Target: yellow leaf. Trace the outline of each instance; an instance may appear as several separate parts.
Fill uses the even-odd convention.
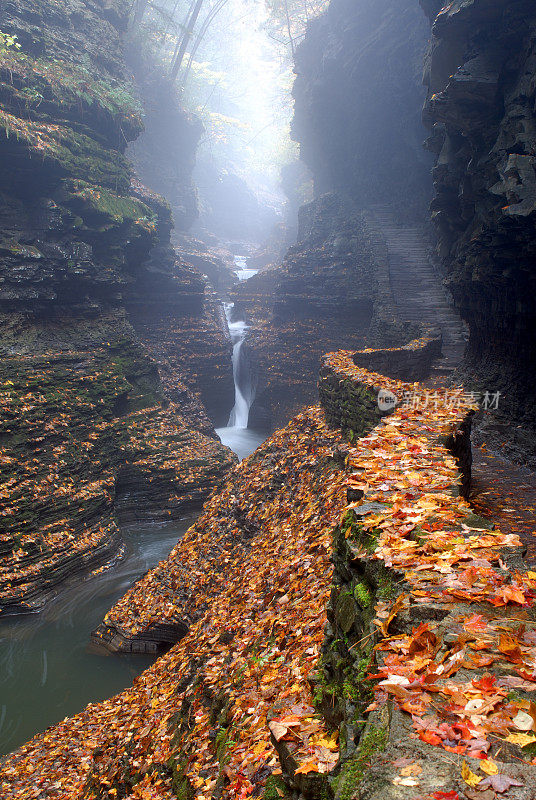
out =
[[[472,787],[474,787],[478,785],[482,779],[482,778],[475,774],[471,770],[467,764],[464,759],[462,766],[461,775],[466,784]]]
[[[508,735],[505,740],[508,742],[524,747],[536,742],[536,737],[532,734],[518,733]]]
[[[480,769],[484,772],[489,775],[493,775],[498,774],[498,768],[496,763],[491,759],[487,759],[480,762]]]
[[[335,751],[338,749],[337,734],[335,734],[330,737],[320,735],[309,740],[309,744],[315,746],[324,747],[330,750]]]

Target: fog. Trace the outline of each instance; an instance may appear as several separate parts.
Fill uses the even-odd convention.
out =
[[[185,108],[201,120],[204,130],[198,149],[194,180],[198,193],[200,212],[198,226],[205,226],[223,237],[239,238],[240,226],[242,238],[259,239],[268,234],[274,223],[283,218],[286,199],[281,187],[281,166],[298,161],[298,147],[290,139],[290,125],[293,109],[291,92],[293,79],[292,47],[279,28],[276,18],[268,12],[266,0],[206,0],[201,9],[176,79],[178,93]],[[154,53],[165,71],[172,74],[184,23],[190,10],[187,3],[166,1],[162,3],[146,3],[142,19],[134,31],[145,49]],[[229,200],[237,216],[236,225],[229,217]]]

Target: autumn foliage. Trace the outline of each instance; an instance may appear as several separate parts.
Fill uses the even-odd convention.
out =
[[[431,752],[447,754],[458,765],[453,785],[437,792],[429,783],[421,786],[422,797],[455,800],[466,790],[482,789],[484,800],[525,785],[526,747],[536,740],[536,712],[527,696],[536,685],[531,611],[536,590],[536,574],[509,568],[507,552],[518,547],[517,537],[483,527],[459,492],[458,467],[447,446],[472,410],[460,390],[446,390],[434,406],[403,405],[352,446],[326,423],[321,408],[310,408],[265,443],[253,456],[233,469],[222,490],[210,499],[200,519],[173,551],[111,610],[106,621],[132,638],[167,618],[191,624],[186,635],[123,693],[47,730],[7,759],[0,776],[3,798],[170,798],[178,796],[241,798],[261,795],[268,781],[283,779],[296,786],[302,777],[326,776],[339,760],[337,734],[316,711],[310,683],[325,635],[326,611],[332,578],[332,538],[342,519],[354,522],[344,528],[354,563],[380,561],[392,575],[397,591],[387,600],[376,599],[370,634],[375,658],[369,676],[375,696],[364,714],[373,715],[388,701],[411,723],[411,736]],[[369,387],[381,385],[382,377],[357,368],[347,352],[330,355],[330,367],[343,378]],[[421,766],[403,763],[394,785],[419,786]],[[503,748],[513,748],[520,766],[506,770],[499,757]],[[424,399],[424,389],[389,381],[392,391],[412,388]],[[289,759],[283,767],[278,757],[282,744]],[[348,503],[348,490],[363,497]],[[424,608],[436,610],[419,623]]]

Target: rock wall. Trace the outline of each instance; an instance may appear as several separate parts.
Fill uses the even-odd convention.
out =
[[[184,360],[162,364],[162,380],[157,361],[161,354],[142,331],[144,314],[150,313],[155,328],[166,329],[170,349],[181,337],[180,318],[196,318],[215,332],[214,311],[199,275],[181,266],[169,245],[171,218],[167,204],[138,184],[131,185],[131,169],[124,154],[126,143],[141,133],[141,110],[124,75],[121,43],[130,4],[121,0],[43,0],[11,0],[0,7],[0,31],[16,36],[19,45],[2,46],[0,57],[0,298],[3,412],[1,417],[2,477],[2,563],[0,607],[20,611],[39,604],[63,578],[109,558],[119,543],[115,513],[117,492],[130,494],[126,515],[146,514],[156,506],[158,515],[169,518],[203,499],[235,459],[212,436],[209,419],[200,401],[203,357],[193,366]],[[229,346],[221,332],[210,359],[228,358]]]
[[[392,291],[388,248],[362,211],[376,205],[387,205],[398,221],[424,222],[431,192],[430,158],[421,145],[426,132],[421,123],[421,109],[425,94],[421,78],[428,31],[420,9],[410,0],[378,3],[374,0],[332,0],[326,13],[309,23],[305,38],[296,50],[295,67],[293,137],[299,142],[301,157],[314,177],[316,199],[300,209],[297,244],[289,250],[281,267],[264,273],[235,292],[236,306],[245,310],[252,325],[246,345],[257,380],[257,394],[249,416],[252,428],[278,425],[316,398],[316,376],[324,353],[338,348],[389,347],[407,342],[420,333],[418,324],[401,324]]]
[[[232,295],[237,311],[245,314],[252,326],[245,345],[256,381],[256,396],[250,412],[250,427],[268,428],[280,425],[306,405],[314,403],[317,396],[317,376],[323,354],[337,346],[357,350],[368,345],[389,346],[410,339],[416,331],[415,326],[398,324],[389,282],[386,254],[373,243],[362,215],[351,201],[336,194],[327,194],[301,208],[298,243],[290,249],[281,267],[264,271],[237,288]]]
[[[422,147],[425,132],[420,121],[424,92],[422,86],[422,62],[429,34],[419,9],[413,0],[332,0],[326,13],[309,24],[306,37],[296,52],[295,111],[292,136],[300,143],[301,157],[313,172],[317,193],[336,191],[349,195],[360,208],[376,203],[388,203],[404,219],[424,220],[431,191],[429,171],[431,164]]]
[[[457,0],[442,8],[440,2],[421,0],[432,24],[432,37],[425,72],[428,94],[424,117],[432,132],[428,144],[436,157],[432,214],[438,234],[438,250],[455,303],[471,331],[465,367],[470,380],[484,390],[502,391],[501,406],[511,429],[512,418],[535,425],[534,406],[526,400],[532,395],[536,374],[536,357],[533,345],[536,318],[534,265],[536,252],[536,117],[535,113],[536,85],[536,11],[533,3],[523,0],[502,4],[487,0],[464,2]]]

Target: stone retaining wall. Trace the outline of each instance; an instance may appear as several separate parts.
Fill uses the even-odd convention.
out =
[[[354,362],[357,366],[362,367],[372,372],[406,381],[423,381],[429,377],[432,363],[436,358],[441,357],[442,338],[440,334],[431,334],[415,340],[400,348],[376,349],[369,349],[356,352],[353,357]]]
[[[357,351],[339,351],[325,355],[322,361],[319,382],[319,398],[329,423],[350,434],[351,439],[358,438],[376,424],[384,416],[394,410],[394,406],[386,410],[380,409],[378,402],[378,393],[382,390],[393,393],[398,401],[408,397],[414,393],[414,387],[400,381],[418,381],[428,377],[432,361],[441,354],[441,335],[430,334],[399,348],[381,349],[369,349]]]
[[[347,432],[368,431],[348,457],[355,471],[348,488],[349,506],[334,534],[334,573],[325,638],[319,668],[312,681],[317,706],[330,724],[339,729],[340,761],[326,782],[336,800],[399,800],[415,796],[460,799],[470,784],[463,778],[461,755],[466,757],[465,777],[476,786],[492,774],[507,774],[515,783],[516,799],[533,797],[534,784],[527,752],[506,742],[507,728],[471,749],[471,733],[452,741],[442,738],[440,720],[463,720],[463,705],[457,716],[439,713],[435,725],[431,722],[444,686],[435,687],[430,706],[418,706],[408,667],[393,662],[393,653],[406,652],[390,645],[392,639],[408,642],[408,663],[420,649],[434,660],[434,682],[440,684],[449,675],[447,691],[480,698],[479,686],[491,682],[505,709],[509,708],[506,688],[517,679],[505,676],[513,660],[504,654],[504,634],[515,636],[502,618],[534,619],[533,610],[517,614],[523,602],[530,607],[518,537],[502,533],[472,512],[466,500],[470,481],[471,452],[470,431],[473,413],[460,390],[446,390],[439,408],[400,405],[393,415],[382,418],[375,400],[381,377],[356,368],[361,355],[347,352],[326,355],[320,382],[320,396],[331,424],[341,424]],[[471,633],[462,620],[481,619],[493,656],[471,659]],[[464,585],[464,577],[475,558],[474,583]],[[456,547],[463,548],[462,564],[446,555]],[[518,605],[512,603],[511,584],[520,590]],[[452,564],[441,572],[432,572],[437,563]],[[403,385],[390,383],[391,392],[404,391]],[[396,352],[391,350],[390,361],[396,371]],[[530,696],[520,693],[520,709]],[[375,416],[379,424],[373,431],[369,425]],[[430,682],[420,687],[425,699]],[[448,759],[445,750],[459,754]]]

